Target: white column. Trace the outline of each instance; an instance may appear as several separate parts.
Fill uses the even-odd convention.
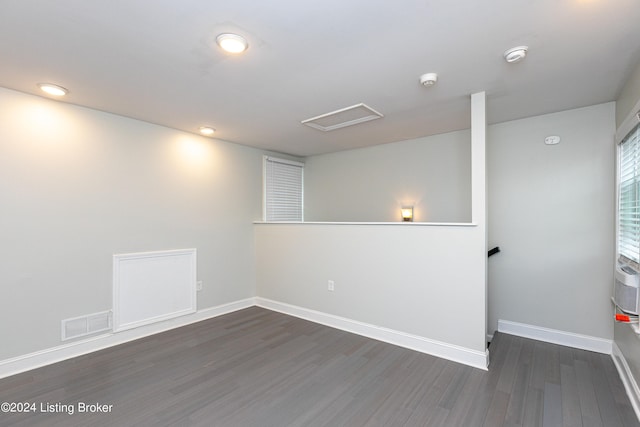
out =
[[[483,252],[479,254],[482,258],[481,275],[481,282],[484,287],[485,335],[487,328],[488,303],[487,268],[487,213],[486,190],[486,92],[480,92],[471,95],[471,167],[472,189],[472,222],[477,225],[478,250]]]
[[[471,95],[471,155],[472,203],[472,222],[484,226],[486,222],[486,95],[484,91]]]

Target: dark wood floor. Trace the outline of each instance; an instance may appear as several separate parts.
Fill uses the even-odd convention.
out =
[[[476,369],[255,307],[0,380],[0,402],[36,403],[36,413],[24,414],[0,413],[0,426],[229,426],[233,427],[336,426],[602,426],[607,427],[639,425],[611,359],[607,356],[497,333],[490,348],[492,360],[489,372]],[[112,405],[109,413],[78,413],[81,403]]]

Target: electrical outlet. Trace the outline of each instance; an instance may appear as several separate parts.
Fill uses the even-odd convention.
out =
[[[335,284],[333,280],[329,280],[328,283],[328,291],[334,291],[335,287]]]
[[[202,281],[197,281],[196,284],[196,290],[198,291],[202,291],[203,283]]]

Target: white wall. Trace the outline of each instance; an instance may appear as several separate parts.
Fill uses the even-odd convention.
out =
[[[495,330],[500,319],[608,339],[613,337],[610,302],[614,235],[614,157],[613,142],[615,104],[608,103],[595,106],[489,126],[487,147],[488,175],[489,247],[499,245],[503,252],[489,259],[489,334]],[[362,149],[310,157],[305,162],[305,218],[310,221],[397,221],[399,208],[409,197],[404,194],[420,194],[416,208],[416,221],[470,221],[469,130]],[[548,135],[561,135],[562,143],[556,146],[545,146],[543,140]],[[424,214],[429,208],[434,214],[433,218]]]
[[[484,245],[473,237],[480,231],[476,227],[341,225],[313,224],[261,224],[256,226],[257,275],[257,295],[264,298],[407,333],[483,352],[485,348],[485,290],[483,284],[483,259],[477,257],[484,252]],[[327,280],[335,281],[335,291],[328,292]]]
[[[489,333],[496,329],[498,319],[506,320],[611,340],[613,334],[611,296],[612,288],[614,237],[614,209],[615,203],[614,180],[615,155],[613,137],[615,131],[614,102],[494,125],[488,128],[489,248],[498,244],[503,251],[489,259]],[[561,144],[547,147],[543,139],[551,134],[561,136]]]
[[[400,208],[405,205],[414,207],[414,221],[429,222],[471,222],[470,132],[466,130],[366,148],[308,157],[305,161],[305,221],[390,222],[400,221]]]
[[[112,304],[112,254],[130,252],[195,247],[198,251],[198,279],[204,281],[204,290],[198,294],[198,309],[255,296],[255,265],[253,221],[261,218],[262,160],[263,152],[138,121],[7,90],[0,89],[0,287],[2,291],[0,299],[0,360],[60,345],[60,320],[110,309]]]

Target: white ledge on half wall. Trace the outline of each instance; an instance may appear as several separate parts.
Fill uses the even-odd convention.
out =
[[[271,224],[282,225],[280,224],[289,225],[359,225],[392,226],[414,226],[459,227],[474,227],[478,225],[475,223],[449,223],[445,222],[441,223],[437,222],[331,222],[309,221],[254,221],[253,223],[257,225],[267,225]]]

